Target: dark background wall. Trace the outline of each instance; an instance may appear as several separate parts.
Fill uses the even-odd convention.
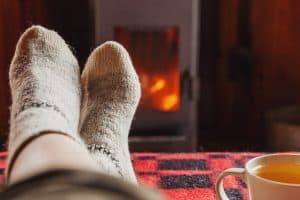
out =
[[[265,137],[267,133],[266,124],[266,116],[269,111],[282,107],[300,104],[300,59],[299,55],[300,49],[300,1],[294,0],[288,0],[284,1],[280,0],[251,0],[250,26],[252,35],[252,56],[254,60],[251,71],[251,77],[249,80],[235,81],[230,78],[230,66],[229,61],[231,49],[237,45],[237,31],[238,13],[239,3],[243,0],[214,0],[212,1],[206,1],[207,7],[211,7],[208,19],[202,24],[204,31],[208,32],[203,40],[209,40],[211,45],[204,41],[207,46],[202,47],[202,54],[207,56],[200,67],[202,74],[202,80],[206,94],[202,107],[208,116],[207,123],[200,127],[200,135],[199,143],[207,149],[236,150],[261,150],[265,148]],[[202,115],[201,118],[206,118],[206,115]]]

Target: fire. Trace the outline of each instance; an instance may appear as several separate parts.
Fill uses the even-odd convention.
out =
[[[141,101],[139,109],[142,110],[150,110],[164,112],[174,112],[179,111],[180,103],[180,91],[179,48],[179,31],[178,27],[172,26],[156,30],[131,29],[125,26],[126,27],[115,27],[114,32],[116,41],[117,41],[124,45],[132,57],[132,61],[141,81],[142,95]]]
[[[167,80],[163,78],[156,78],[150,86],[146,87],[147,91],[144,97],[153,99],[153,105],[159,109],[160,110],[166,112],[173,111],[177,110],[179,103],[179,97],[177,93],[174,93],[168,89]]]
[[[172,74],[167,74],[170,76],[162,77],[152,77],[154,78],[148,76],[144,73],[140,73],[141,80],[143,91],[143,95],[142,100],[145,106],[149,108],[154,109],[165,112],[170,112],[177,111],[180,103],[179,89],[177,77]]]
[[[174,94],[170,94],[172,95],[168,95],[164,97],[163,98],[161,104],[161,109],[164,111],[171,111],[177,108],[179,102],[179,98],[178,95]]]
[[[152,94],[157,92],[163,89],[166,85],[166,81],[163,79],[158,79],[154,84],[154,85],[150,87],[150,91],[148,91]]]

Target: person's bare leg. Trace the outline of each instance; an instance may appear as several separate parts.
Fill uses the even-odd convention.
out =
[[[76,142],[67,136],[57,133],[47,133],[34,139],[27,145],[24,148],[17,157],[11,170],[9,184],[15,183],[24,179],[46,171],[58,169],[72,169],[79,170],[98,171],[98,167],[94,161],[90,158],[88,151]]]

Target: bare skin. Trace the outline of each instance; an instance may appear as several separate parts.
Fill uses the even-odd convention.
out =
[[[73,140],[69,137],[61,134],[55,133],[48,133],[40,136],[34,139],[22,149],[22,151],[18,154],[10,172],[9,184],[15,183],[27,178],[46,171],[60,169],[71,169],[78,170],[99,171],[97,166],[94,162],[90,157],[88,151],[79,144]]]

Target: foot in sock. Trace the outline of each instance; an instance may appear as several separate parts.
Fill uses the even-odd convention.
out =
[[[9,74],[12,99],[10,127],[9,144],[8,148],[10,153],[7,169],[8,176],[13,162],[23,145],[33,138],[45,132],[58,132],[68,136],[81,143],[81,141],[77,131],[78,127],[80,110],[80,82],[79,67],[76,59],[62,38],[56,32],[48,30],[39,26],[33,26],[25,31],[19,40],[16,49],[14,57],[11,64]]]
[[[94,160],[98,163],[100,171],[113,175],[123,177],[124,179],[133,183],[137,183],[131,162],[128,144],[128,137],[130,126],[140,98],[141,92],[139,79],[135,71],[130,58],[126,50],[119,44],[115,42],[106,42],[95,50],[89,57],[82,75],[81,79],[83,91],[83,95],[81,115],[81,137],[87,145]]]

